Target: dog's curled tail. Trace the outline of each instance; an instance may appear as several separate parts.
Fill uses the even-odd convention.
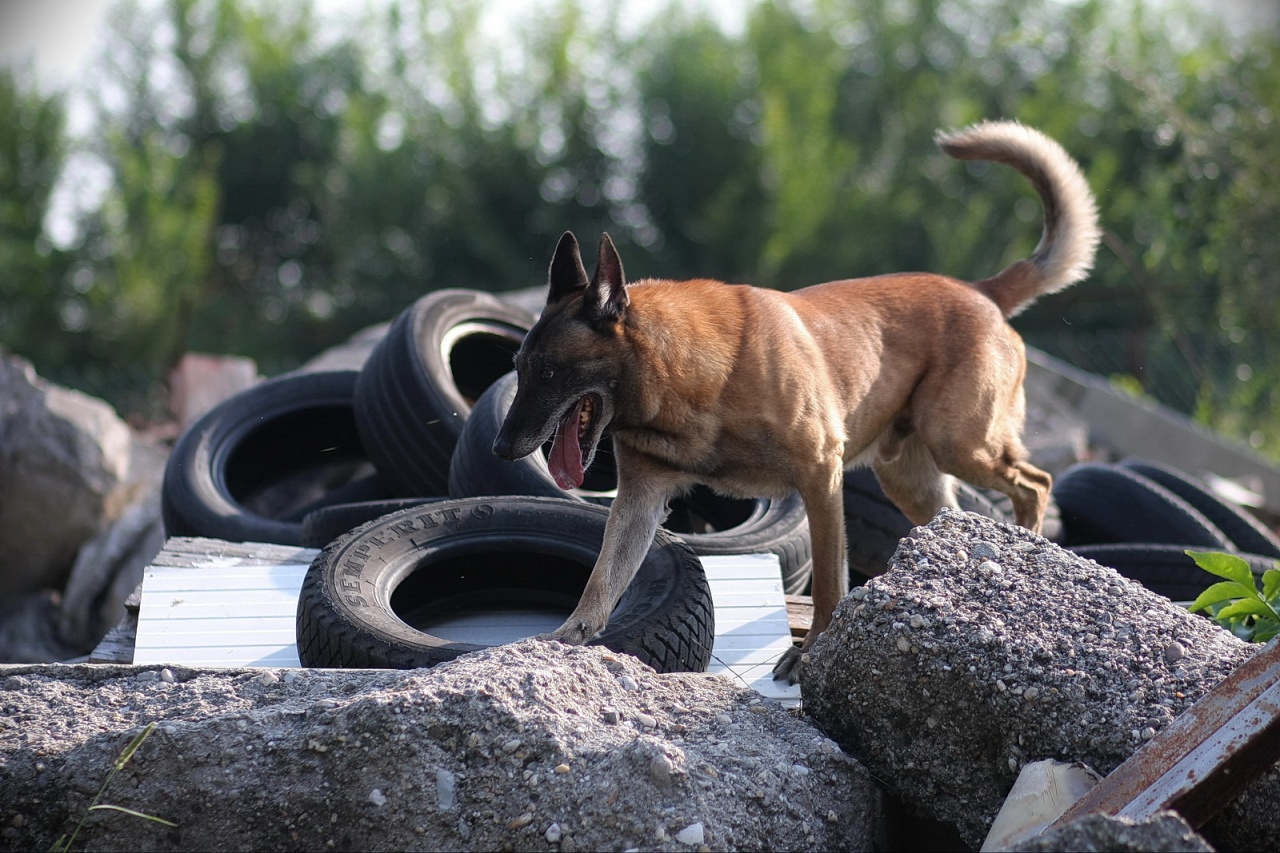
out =
[[[935,140],[946,154],[961,160],[987,160],[1007,164],[1022,173],[1038,192],[1044,207],[1043,237],[1030,257],[1015,263],[994,276],[973,284],[994,301],[1008,318],[1014,316],[1040,296],[1061,290],[1083,279],[1091,269],[1101,236],[1095,199],[1078,165],[1056,141],[1033,129],[1012,121],[983,122],[955,133],[938,132]]]

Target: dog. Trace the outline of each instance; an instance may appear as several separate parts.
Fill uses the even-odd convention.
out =
[[[563,234],[549,264],[547,305],[516,354],[517,392],[492,447],[502,459],[521,459],[553,438],[548,465],[560,488],[578,487],[606,429],[612,434],[618,480],[600,554],[574,612],[550,637],[569,644],[584,644],[600,631],[643,560],[671,499],[699,483],[733,497],[781,497],[799,491],[809,517],[813,565],[813,621],[807,639],[776,663],[774,678],[797,681],[799,663],[848,590],[842,485],[845,468],[870,465],[887,495],[914,524],[926,524],[942,506],[956,506],[952,477],[1009,495],[1018,525],[1039,532],[1053,478],[1029,462],[1021,437],[1025,416],[1025,346],[1007,321],[1037,298],[1083,280],[1092,266],[1101,232],[1094,197],[1076,162],[1051,138],[1015,122],[999,121],[937,135],[936,142],[951,158],[1000,162],[1022,172],[1040,196],[1044,207],[1043,236],[1031,255],[989,278],[969,283],[937,274],[913,272],[831,282],[788,292],[703,279],[626,281],[620,257],[607,233],[600,239],[596,269],[588,279],[575,235]]]

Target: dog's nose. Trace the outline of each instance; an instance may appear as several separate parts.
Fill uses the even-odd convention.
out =
[[[499,457],[508,460],[512,460],[512,443],[509,437],[501,432],[495,439],[492,446],[492,452]]]

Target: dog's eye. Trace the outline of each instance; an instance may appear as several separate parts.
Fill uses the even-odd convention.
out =
[[[554,370],[551,368],[543,368],[540,373],[540,378],[544,381],[552,379],[554,375]]]

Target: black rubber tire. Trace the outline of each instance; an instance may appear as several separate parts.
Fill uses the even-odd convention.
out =
[[[1236,550],[1222,531],[1200,512],[1164,487],[1132,471],[1113,465],[1086,463],[1069,468],[1056,479],[1053,492],[1061,511],[1064,531],[1063,544],[1067,546],[1120,543],[1178,544],[1203,550]]]
[[[700,556],[771,552],[779,558],[784,593],[800,594],[808,587],[813,571],[807,516],[798,493],[784,499],[740,499],[721,496],[704,487],[696,487],[689,495],[673,500],[664,528],[677,534]],[[617,475],[613,462],[612,444],[607,435],[601,444],[582,488],[568,492],[559,488],[550,474],[545,448],[513,463],[493,455],[491,446],[515,395],[517,378],[513,371],[494,382],[476,402],[454,450],[449,477],[449,494],[455,498],[491,495],[518,495],[569,498],[607,505],[616,493]]]
[[[167,462],[162,483],[162,515],[168,536],[201,536],[239,542],[250,541],[295,545],[302,543],[302,521],[293,515],[304,506],[322,506],[327,495],[348,495],[350,483],[359,483],[372,472],[355,426],[352,397],[357,375],[355,370],[288,374],[259,384],[227,400],[206,413],[179,438]],[[300,506],[285,505],[267,511],[268,495],[285,491],[312,493]]]
[[[443,501],[378,518],[331,543],[316,557],[302,584],[297,613],[297,636],[300,659],[305,666],[403,669],[433,666],[485,646],[455,642],[428,634],[410,626],[452,606],[482,602],[486,606],[543,604],[562,608],[566,618],[575,606],[600,549],[608,510],[588,503],[559,499],[494,497]],[[635,656],[661,672],[706,670],[714,640],[714,615],[708,583],[697,556],[674,536],[659,530],[635,578],[619,602],[605,630],[592,643]]]
[[[372,459],[395,497],[442,496],[447,493],[449,464],[456,443],[473,403],[491,383],[511,370],[512,359],[535,319],[531,314],[479,291],[448,289],[427,294],[402,313],[371,352],[359,376],[355,391],[356,424]]]
[[[845,471],[843,494],[850,582],[855,584],[884,572],[901,539],[915,526],[884,493],[873,471],[867,467]],[[979,490],[961,481],[956,481],[956,494],[960,508],[1001,522],[1014,523],[1013,517]]]
[[[1243,552],[1280,558],[1280,538],[1246,510],[1220,498],[1211,492],[1205,483],[1187,473],[1159,463],[1134,458],[1122,460],[1121,467],[1134,472],[1164,487],[1198,510],[1210,521],[1217,526],[1232,544]]]
[[[1121,575],[1139,582],[1148,589],[1176,601],[1193,601],[1204,589],[1222,579],[1199,568],[1184,551],[1205,549],[1196,546],[1141,543],[1112,544],[1075,546],[1070,549],[1076,554],[1117,570]],[[1236,554],[1247,561],[1255,577],[1260,577],[1266,570],[1277,567],[1275,558],[1249,553]]]
[[[306,514],[303,519],[302,545],[306,547],[322,548],[353,529],[384,515],[438,501],[445,498],[398,498],[340,503],[318,508]]]
[[[812,578],[813,568],[808,520],[803,502],[797,492],[783,499],[738,499],[717,494],[708,488],[699,486],[687,495],[672,502],[671,511],[663,525],[666,530],[676,534],[700,556],[723,556],[756,553],[771,553],[779,559],[783,593],[794,595],[806,593]]]

